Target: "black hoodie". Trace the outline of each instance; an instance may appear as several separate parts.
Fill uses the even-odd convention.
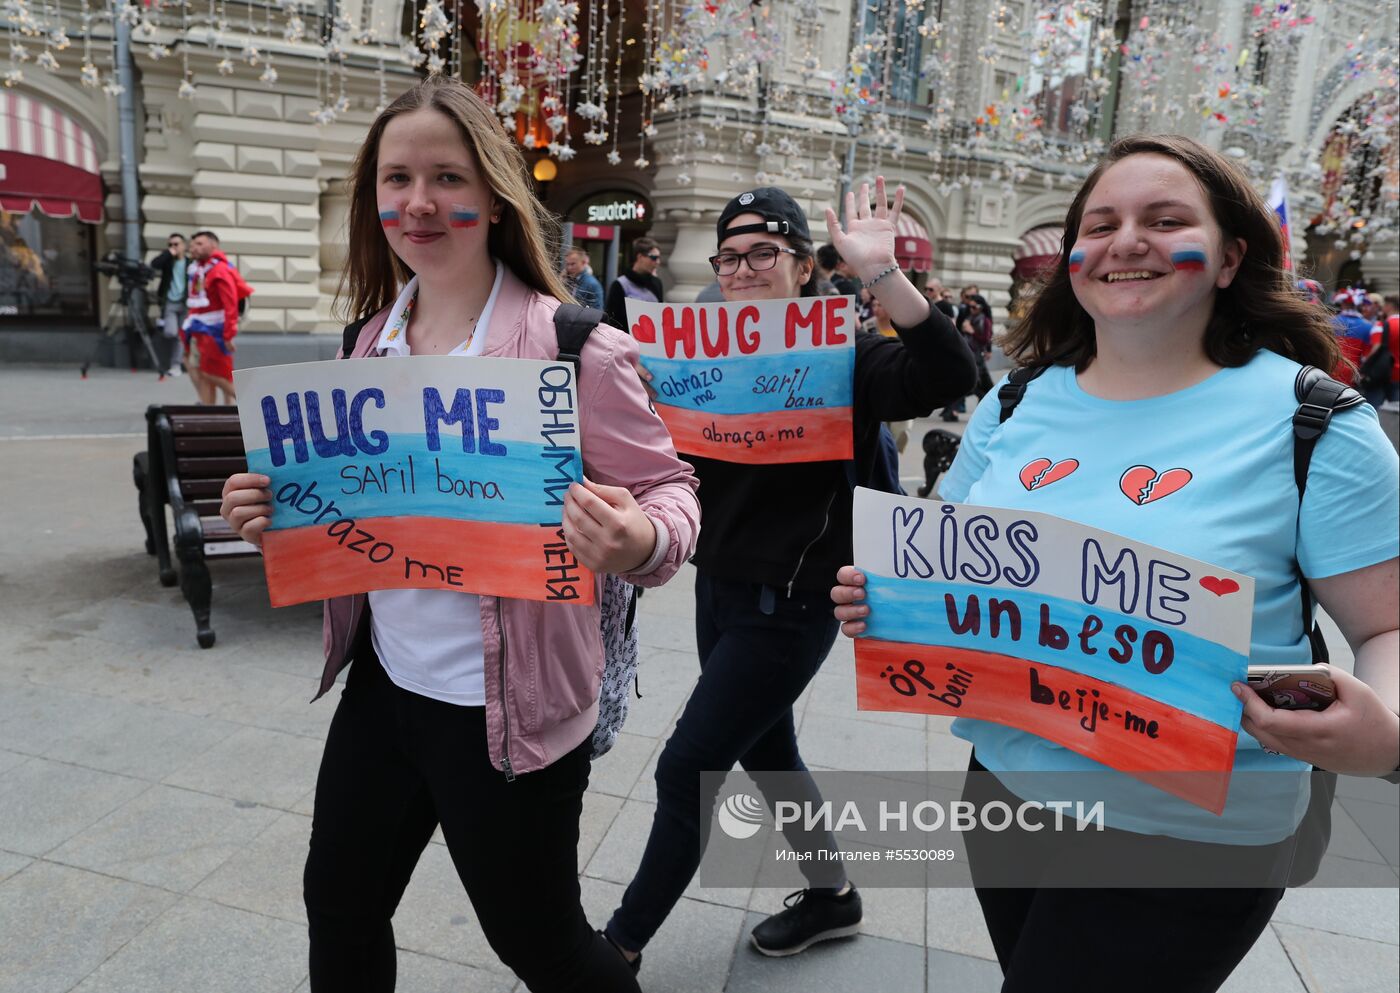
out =
[[[697,568],[719,578],[768,585],[784,591],[829,589],[835,582],[836,569],[852,562],[852,466],[838,461],[753,466],[683,454],[698,472],[703,523],[693,560]],[[912,329],[897,328],[898,340],[863,331],[857,332],[853,399],[855,480],[869,480],[878,449],[880,423],[922,417],[972,391],[976,381],[976,366],[963,337],[940,311],[931,309],[929,317]]]

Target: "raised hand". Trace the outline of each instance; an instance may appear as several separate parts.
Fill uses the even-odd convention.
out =
[[[861,184],[858,197],[854,192],[846,194],[844,229],[831,207],[826,209],[826,222],[832,244],[863,282],[868,282],[889,266],[895,265],[895,232],[905,196],[902,184],[895,192],[893,206],[888,206],[884,177],[876,178],[875,205],[872,210],[869,184]]]

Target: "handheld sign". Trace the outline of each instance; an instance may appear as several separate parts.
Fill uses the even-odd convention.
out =
[[[628,324],[652,379],[657,411],[670,431],[678,451],[725,461],[759,464],[841,460],[853,458],[852,411],[855,331],[858,325],[854,297],[825,297],[704,304],[664,304],[627,299]]]
[[[858,709],[958,716],[991,721],[1031,732],[1219,814],[1224,807],[1243,707],[1229,685],[1246,677],[1255,584],[1250,577],[1051,515],[911,499],[859,488],[854,501],[854,562],[867,576],[868,625],[855,645]]]
[[[236,371],[240,421],[250,470],[272,478],[273,513],[262,543],[270,598],[274,606],[372,590],[399,588],[442,589],[553,602],[594,603],[594,576],[568,551],[561,524],[565,492],[582,474],[573,365],[566,362],[437,356],[396,358],[391,361],[325,361]]]

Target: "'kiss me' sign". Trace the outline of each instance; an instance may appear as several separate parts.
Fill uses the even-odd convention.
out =
[[[908,499],[861,488],[854,504],[854,563],[864,572],[870,613],[866,633],[856,641],[858,708],[960,716],[1005,724],[1040,736],[1218,813],[1224,806],[1243,707],[1229,687],[1246,676],[1255,584],[1248,576],[1047,514]],[[1189,483],[1190,472],[1133,466],[1119,480],[1125,497],[1143,505]],[[1028,490],[1050,485],[1077,469],[1075,460],[1036,459],[1023,468],[1019,479]]]

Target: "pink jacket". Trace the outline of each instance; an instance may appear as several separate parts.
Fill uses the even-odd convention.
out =
[[[603,663],[599,608],[481,596],[488,746],[491,763],[509,777],[544,768],[588,738],[595,727]],[[666,427],[653,410],[633,366],[639,352],[631,336],[605,325],[595,330],[583,350],[578,399],[585,473],[596,482],[627,487],[658,529],[670,539],[666,553],[651,573],[623,577],[641,586],[658,586],[670,579],[693,552],[699,528],[698,482],[690,466],[678,459]],[[559,302],[528,287],[507,269],[490,320],[483,355],[555,360],[558,350],[553,314]],[[325,601],[323,638],[326,659],[318,697],[331,688],[338,673],[349,663],[351,650],[367,607],[366,593]],[[387,308],[367,322],[350,357],[368,357],[387,319]]]

